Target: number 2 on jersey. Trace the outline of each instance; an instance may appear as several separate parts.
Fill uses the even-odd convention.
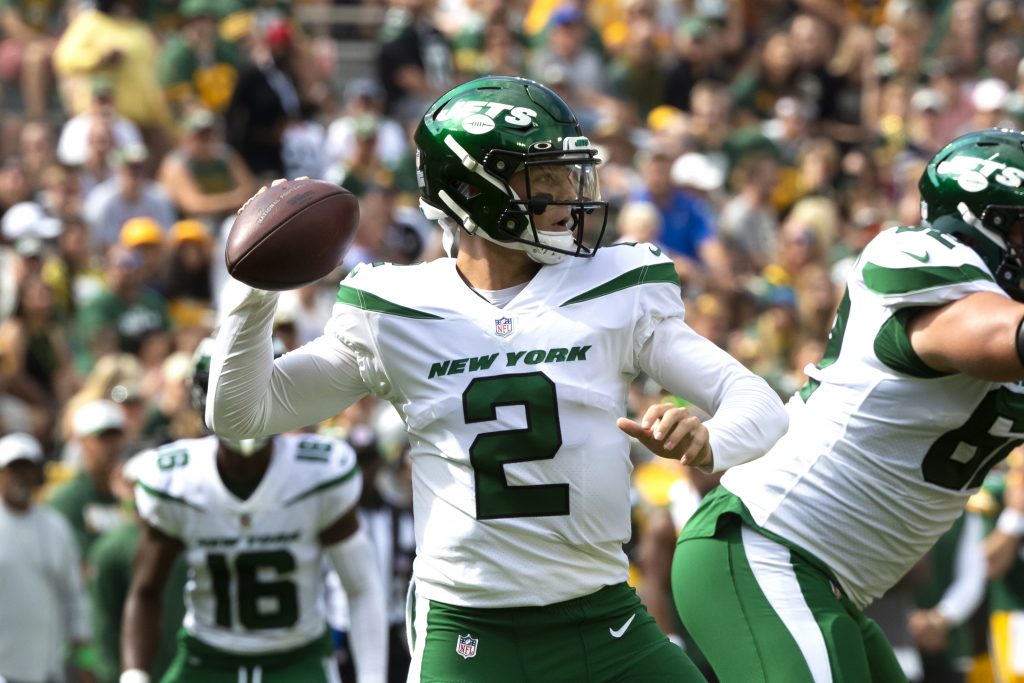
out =
[[[211,574],[216,603],[215,612],[217,625],[226,628],[232,627],[232,594],[237,595],[237,617],[243,628],[250,630],[261,630],[291,627],[298,621],[298,599],[296,585],[291,580],[285,579],[264,582],[259,575],[272,572],[280,577],[295,570],[295,558],[285,550],[269,551],[242,553],[235,557],[233,573],[229,567],[229,558],[222,554],[208,554],[207,565]],[[232,576],[237,579],[237,584],[232,591]],[[264,607],[269,604],[273,606],[269,610]]]
[[[469,449],[470,460],[475,472],[475,492],[478,520],[518,517],[569,515],[569,484],[522,485],[510,486],[504,468],[506,464],[553,459],[562,444],[555,387],[554,383],[542,372],[475,378],[463,393],[464,418],[467,424],[497,420],[497,407],[522,405],[526,415],[526,428],[484,433],[478,435]]]

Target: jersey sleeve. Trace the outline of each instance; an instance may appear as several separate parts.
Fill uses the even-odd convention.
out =
[[[360,359],[344,339],[329,332],[275,360],[271,341],[273,317],[277,302],[277,294],[251,289],[237,282],[225,291],[224,317],[218,332],[211,368],[206,421],[219,435],[231,438],[246,438],[279,433],[317,423],[336,414],[366,394],[368,389],[361,376]]]
[[[923,227],[901,227],[887,230],[874,239],[863,252],[853,275],[863,286],[885,306],[892,309],[943,305],[977,292],[992,292],[1005,296],[991,272],[974,250],[958,242],[951,237]]]
[[[195,506],[185,498],[186,484],[180,475],[181,454],[188,451],[165,447],[160,449],[148,451],[137,456],[138,460],[135,466],[137,477],[135,488],[135,501],[138,514],[146,523],[175,538],[182,538],[184,532],[187,509]]]

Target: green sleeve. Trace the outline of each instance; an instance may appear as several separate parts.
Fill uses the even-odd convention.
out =
[[[120,631],[121,617],[131,578],[131,557],[126,554],[124,544],[120,543],[121,530],[117,529],[101,537],[94,545],[89,555],[89,562],[92,572],[89,588],[93,617],[93,644],[97,652],[96,672],[98,683],[116,683],[120,669]]]

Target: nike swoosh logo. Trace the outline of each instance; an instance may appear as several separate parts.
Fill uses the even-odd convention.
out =
[[[650,244],[649,249],[652,254],[656,256],[660,256],[662,252],[660,248],[656,246]]]
[[[635,617],[635,612],[618,630],[614,630],[609,628],[610,635],[614,638],[621,638],[629,627],[633,621]]]
[[[907,251],[902,252],[922,263],[928,263],[930,259],[930,254],[926,252],[923,256],[918,255]]]

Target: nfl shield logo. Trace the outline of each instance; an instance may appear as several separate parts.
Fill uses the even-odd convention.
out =
[[[513,330],[513,320],[508,317],[504,317],[495,320],[495,331],[498,336],[503,337],[509,336]]]
[[[458,639],[456,649],[457,654],[466,659],[476,656],[477,651],[478,639],[474,638],[469,634],[465,635],[458,635]]]

